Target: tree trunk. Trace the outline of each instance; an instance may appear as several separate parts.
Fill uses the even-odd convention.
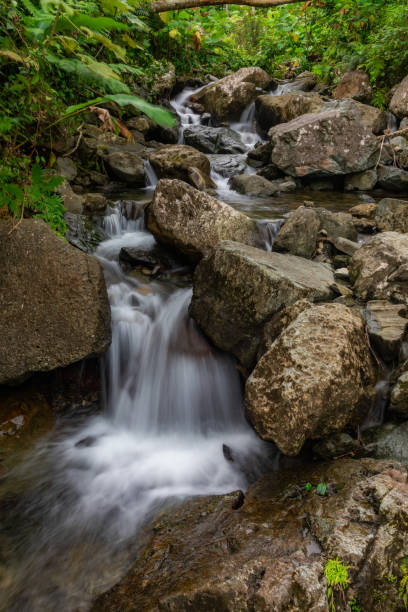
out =
[[[175,10],[214,5],[224,5],[226,0],[156,0],[151,3],[150,7],[153,12],[158,13]],[[305,0],[229,0],[228,4],[246,5],[255,7],[266,8],[295,3],[298,3]]]

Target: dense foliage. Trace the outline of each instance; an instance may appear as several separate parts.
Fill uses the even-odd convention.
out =
[[[277,77],[288,77],[305,70],[311,70],[323,81],[330,85],[346,70],[360,67],[368,72],[375,90],[375,104],[385,106],[390,88],[408,73],[408,4],[406,0],[314,0],[268,9],[258,9],[228,5],[167,12],[157,15],[149,10],[149,4],[139,0],[3,0],[0,8],[0,146],[3,161],[0,171],[0,196],[2,205],[10,203],[10,185],[19,185],[21,189],[11,188],[14,194],[23,194],[19,205],[7,205],[12,214],[21,215],[23,207],[33,208],[22,185],[31,185],[30,170],[33,163],[43,167],[53,166],[52,142],[74,126],[78,105],[102,100],[107,96],[118,96],[125,105],[123,96],[139,96],[133,102],[158,121],[172,121],[142,100],[154,101],[154,84],[173,64],[177,73],[200,76],[209,73],[220,76],[246,65],[259,65]],[[67,123],[59,120],[66,115],[73,118]]]

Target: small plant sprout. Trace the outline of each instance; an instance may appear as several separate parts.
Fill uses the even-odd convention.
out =
[[[401,569],[403,573],[403,576],[400,581],[398,592],[399,597],[403,601],[405,609],[407,610],[408,608],[408,579],[407,564],[405,563],[401,565]]]
[[[327,484],[325,483],[320,483],[317,485],[316,492],[317,494],[321,496],[325,496],[327,491]]]
[[[324,571],[328,586],[327,591],[327,598],[330,611],[335,612],[336,608],[334,598],[335,591],[340,592],[344,596],[344,591],[347,587],[349,583],[348,570],[350,566],[347,566],[338,558],[328,560],[325,566]]]

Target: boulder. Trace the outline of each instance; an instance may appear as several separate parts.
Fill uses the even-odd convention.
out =
[[[374,168],[362,172],[346,176],[345,178],[344,187],[345,191],[368,191],[374,189],[377,182],[377,170]]]
[[[64,219],[66,223],[66,229],[65,238],[74,246],[86,253],[90,253],[94,252],[99,244],[108,238],[108,236],[101,227],[95,224],[88,216],[65,212]]]
[[[374,362],[366,338],[364,320],[346,306],[332,303],[314,306],[303,311],[281,334],[261,358],[246,383],[245,396],[246,412],[256,431],[263,439],[274,441],[283,453],[289,455],[298,455],[306,439],[317,439],[335,432],[341,432],[348,424],[362,422],[371,404],[375,374]]]
[[[259,96],[255,102],[255,115],[258,129],[263,133],[267,133],[270,128],[279,124],[288,122],[304,114],[311,113],[319,113],[324,102],[322,97],[316,93],[287,93],[279,96],[265,95]]]
[[[211,165],[211,169],[218,174],[224,177],[229,178],[238,174],[242,174],[246,168],[245,155],[207,155]]]
[[[184,129],[184,141],[186,145],[189,145],[202,152],[211,154],[218,153],[238,154],[246,152],[246,147],[238,133],[229,128],[222,127],[196,126],[192,126]]]
[[[390,103],[390,111],[400,119],[408,117],[408,76],[403,79],[394,92],[393,96]]]
[[[17,229],[9,235],[10,225],[4,221],[0,223],[0,266],[3,271],[1,278],[0,307],[2,314],[2,333],[0,343],[0,384],[18,383],[34,373],[52,370],[105,352],[110,342],[110,310],[102,268],[96,259],[74,248],[67,242],[58,238],[42,220],[21,220]],[[17,350],[10,350],[19,338],[24,338],[24,342],[20,342]]]
[[[281,192],[282,193],[291,192],[296,190],[296,182],[290,177],[270,181],[262,176],[254,174],[244,174],[240,175],[235,175],[230,181],[231,188],[243,194],[251,196],[263,196],[261,197],[273,196]]]
[[[378,157],[378,142],[374,135],[366,128],[362,124],[359,118],[353,111],[345,110],[334,110],[315,114],[306,114],[290,122],[271,128],[270,132],[272,147],[271,161],[287,174],[300,177],[311,176],[317,176],[322,177],[349,174],[366,170],[374,166]]]
[[[393,304],[385,300],[374,300],[368,302],[365,307],[364,314],[368,327],[370,338],[375,349],[384,361],[389,362],[397,361],[408,324],[408,320],[405,316],[407,307],[403,304]]]
[[[320,229],[325,231],[328,237],[332,240],[341,237],[353,240],[357,240],[357,233],[353,223],[351,215],[344,213],[333,213],[322,208],[310,208],[302,206],[291,213],[288,219],[281,228],[276,236],[273,248],[277,251],[290,253],[302,257],[311,258],[316,250],[316,243]]]
[[[383,299],[398,303],[408,304],[408,236],[397,232],[383,232],[368,239],[352,256],[349,269],[351,279],[354,284],[354,290],[357,297],[363,301]]]
[[[336,109],[343,110],[350,110],[357,114],[364,126],[377,135],[383,133],[388,126],[389,114],[388,112],[369,105],[362,103],[352,99],[342,99],[340,100],[331,100],[326,102],[322,107],[322,111],[327,110],[332,110]],[[383,153],[385,149],[383,146]]]
[[[193,612],[325,612],[329,610],[324,569],[328,560],[338,558],[347,567],[348,583],[345,589],[333,589],[333,606],[338,610],[346,610],[346,603],[354,599],[362,610],[403,610],[398,587],[403,574],[404,559],[408,553],[408,539],[405,524],[407,514],[406,471],[399,463],[369,459],[355,460],[345,457],[334,462],[297,465],[295,469],[267,474],[251,486],[245,494],[238,490],[225,495],[199,497],[165,508],[138,535],[139,553],[123,578],[108,591],[98,597],[91,608],[92,612]],[[322,496],[316,493],[317,483],[328,483],[326,494]],[[385,607],[378,607],[375,593],[385,597]],[[304,488],[308,482],[312,485],[311,491]],[[391,580],[385,580],[383,576],[396,576]],[[220,462],[224,460],[219,449]]]
[[[191,169],[195,168],[201,173],[202,177],[206,177],[206,183],[209,188],[213,188],[214,185],[210,178],[210,162],[206,156],[192,147],[185,145],[167,145],[158,149],[149,155],[149,160],[154,170],[159,178],[170,178],[179,179],[195,186],[194,174]]]
[[[84,200],[83,196],[75,193],[72,188],[66,179],[62,183],[57,186],[55,190],[58,195],[60,195],[63,201],[65,209],[68,212],[76,214],[81,214],[83,210]]]
[[[271,151],[271,146],[269,142],[265,143],[258,142],[253,149],[248,152],[247,157],[247,162],[251,167],[258,168],[262,167],[270,163]]]
[[[393,231],[405,233],[408,232],[408,201],[406,201],[390,198],[385,198],[380,201],[377,206],[375,219],[378,227],[381,231]]]
[[[256,223],[244,214],[206,194],[198,191],[180,180],[162,180],[157,185],[152,203],[146,209],[148,227],[158,242],[173,248],[195,262],[204,256],[208,255],[220,240],[233,240],[254,246],[260,245],[260,238]]]
[[[389,409],[400,416],[407,418],[408,416],[408,361],[405,361],[403,365],[392,375],[391,380],[392,385],[390,399]],[[408,450],[407,452],[407,458],[408,456]]]
[[[397,425],[392,423],[387,423],[377,428],[373,431],[369,430],[367,433],[375,442],[376,451],[375,455],[380,459],[387,459],[402,462],[400,463],[408,467],[408,422]]]
[[[348,256],[352,256],[361,246],[361,244],[347,239],[348,238],[338,237],[331,241],[336,250]]]
[[[284,173],[278,168],[273,164],[269,164],[257,170],[256,174],[265,178],[270,181],[276,180],[276,179],[285,177]]]
[[[111,175],[115,178],[127,183],[137,186],[145,186],[146,179],[145,177],[144,162],[138,153],[130,151],[112,151],[106,157],[106,162]]]
[[[99,216],[104,213],[108,204],[108,200],[103,194],[99,193],[87,193],[85,196],[85,201],[83,205],[83,210],[84,214],[93,215]]]
[[[359,204],[349,209],[349,213],[354,217],[361,218],[374,219],[376,215],[377,210],[377,206],[375,202],[368,202],[366,203]]]
[[[258,67],[248,67],[239,70],[233,74],[223,78],[205,87],[191,97],[192,101],[200,104],[204,107],[205,111],[210,113],[220,120],[233,119],[238,119],[240,115],[246,107],[258,97],[260,90],[267,89],[272,83],[272,79],[265,71]]]
[[[56,157],[56,167],[58,175],[62,176],[69,182],[73,181],[76,177],[78,172],[76,164],[68,157]]]
[[[360,70],[354,70],[344,74],[340,79],[333,93],[334,98],[340,99],[345,98],[352,98],[358,101],[369,104],[372,100],[373,95],[373,91],[368,74]]]
[[[378,171],[378,185],[385,190],[396,192],[408,192],[408,171],[392,166],[379,166]]]
[[[328,300],[334,296],[332,289],[334,278],[330,269],[323,264],[315,263],[299,257],[272,252],[267,252],[245,245],[227,241],[219,244],[208,257],[202,260],[195,270],[190,314],[215,345],[234,354],[246,368],[253,366],[266,322],[283,307],[304,298],[314,301]]]

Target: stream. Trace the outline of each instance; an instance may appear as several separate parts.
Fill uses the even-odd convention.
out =
[[[245,487],[266,470],[279,469],[279,453],[274,445],[261,441],[245,420],[240,375],[233,359],[211,347],[187,314],[191,295],[191,283],[185,269],[176,267],[163,279],[152,280],[124,269],[118,261],[121,247],[150,249],[156,242],[144,225],[143,205],[151,199],[155,182],[154,172],[148,167],[150,187],[139,190],[124,189],[116,196],[121,200],[102,221],[109,238],[98,247],[96,254],[104,269],[112,313],[112,344],[102,364],[106,403],[103,412],[96,415],[77,415],[58,422],[56,427],[8,478],[16,499],[0,529],[0,538],[6,567],[0,604],[0,609],[9,612],[87,611],[95,596],[112,586],[125,572],[137,550],[136,532],[161,506],[195,495],[220,494]],[[284,217],[307,198],[333,211],[344,210],[357,203],[357,196],[334,193],[297,193],[266,199],[241,196],[229,188],[227,179],[213,171],[218,197],[257,219],[265,239],[265,248],[270,249],[277,229]],[[185,90],[172,101],[181,122],[180,143],[185,126],[199,124],[201,118],[185,105],[193,90]],[[253,104],[231,128],[239,133],[248,150],[261,138],[253,130]]]

